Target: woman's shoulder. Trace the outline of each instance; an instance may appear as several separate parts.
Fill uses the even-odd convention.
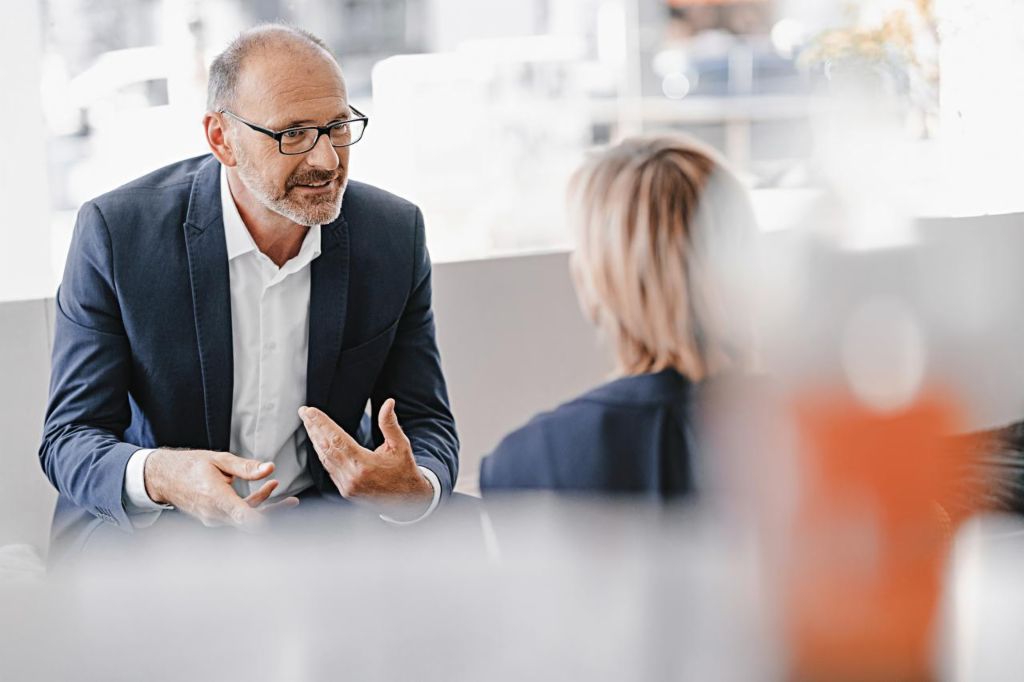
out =
[[[647,407],[668,404],[677,404],[681,400],[686,400],[695,385],[673,368],[658,372],[626,376],[615,379],[594,388],[562,406],[566,407],[575,405],[609,409],[613,408]]]
[[[576,453],[587,453],[587,457],[597,457],[615,441],[644,427],[645,420],[654,418],[665,409],[675,409],[687,403],[692,385],[676,371],[630,376],[612,380],[550,410],[537,415],[524,425],[506,436],[482,464],[481,487],[546,487],[553,484],[559,466],[554,460]]]
[[[589,426],[596,420],[620,414],[633,419],[637,412],[668,406],[674,407],[684,404],[688,401],[693,385],[684,377],[674,370],[666,370],[662,372],[627,376],[611,380],[568,401],[551,410],[538,414],[518,431],[556,429],[562,432],[569,426],[577,422],[584,426]],[[575,439],[589,433],[597,437],[598,433],[588,431],[572,435]]]

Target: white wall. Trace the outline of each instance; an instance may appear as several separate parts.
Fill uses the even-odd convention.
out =
[[[503,435],[525,422],[537,411],[550,408],[607,379],[612,367],[611,356],[598,345],[596,333],[580,313],[570,279],[566,252],[435,265],[434,273],[434,304],[443,364],[461,440],[461,470],[457,491],[477,492],[479,458],[491,451]]]
[[[49,348],[52,324],[47,308],[50,301],[33,300],[0,303],[0,425],[0,479],[4,493],[0,497],[0,546],[13,543],[28,543],[40,548],[46,548],[52,511],[56,495],[40,468],[37,453],[40,441],[47,394],[49,371]]]

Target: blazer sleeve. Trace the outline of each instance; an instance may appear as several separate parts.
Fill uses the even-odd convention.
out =
[[[421,211],[416,207],[413,245],[414,253],[411,292],[399,321],[395,337],[371,396],[373,437],[375,444],[383,441],[376,418],[380,408],[389,397],[395,399],[399,423],[411,442],[414,457],[417,463],[433,472],[441,483],[443,495],[449,495],[457,478],[459,440],[450,406],[435,335],[435,327],[431,301],[431,265],[425,242],[425,230]]]
[[[39,456],[43,470],[62,496],[98,517],[130,532],[132,526],[123,506],[122,494],[126,463],[139,447],[121,441],[131,419],[128,393],[131,368],[130,348],[120,313],[115,283],[110,233],[99,208],[92,202],[84,204],[79,212],[62,282],[57,292],[49,396]]]

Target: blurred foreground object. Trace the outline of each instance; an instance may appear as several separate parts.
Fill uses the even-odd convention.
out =
[[[516,501],[492,504],[482,516],[478,505],[456,512],[455,503],[419,527],[395,528],[329,511],[319,518],[306,511],[257,538],[185,526],[153,543],[119,548],[80,563],[75,570],[50,574],[45,582],[25,586],[0,582],[0,680],[123,680],[128,671],[143,671],[147,680],[524,680],[778,679],[777,659],[765,632],[749,543],[687,507],[652,507],[640,501],[569,501],[529,495]]]
[[[939,392],[924,392],[913,404],[896,413],[879,414],[846,395],[810,392],[797,398],[794,408],[802,482],[785,580],[788,600],[785,616],[791,642],[794,672],[799,679],[928,679],[933,677],[934,644],[944,568],[954,530],[984,502],[984,481],[975,474],[978,451],[965,439],[952,444],[943,437],[957,429],[961,417],[954,402]]]
[[[951,542],[964,521],[995,503],[994,470],[984,464],[985,445],[979,436],[949,437],[963,428],[963,410],[953,397],[936,386],[922,387],[915,399],[893,410],[878,410],[841,385],[826,383],[795,385],[767,381],[753,386],[737,384],[723,388],[707,402],[702,452],[706,452],[707,504],[757,539],[759,575],[765,590],[765,610],[777,619],[786,679],[809,680],[935,679],[943,672],[942,636],[951,615],[943,610]]]

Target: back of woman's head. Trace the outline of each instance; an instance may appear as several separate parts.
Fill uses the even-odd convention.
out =
[[[622,373],[636,374],[672,368],[696,381],[728,369],[746,368],[752,344],[748,310],[736,302],[739,285],[731,265],[741,259],[756,230],[748,197],[742,185],[713,152],[685,138],[674,136],[631,138],[591,158],[576,172],[570,185],[569,210],[576,234],[577,248],[573,258],[573,273],[582,306],[614,343]]]

